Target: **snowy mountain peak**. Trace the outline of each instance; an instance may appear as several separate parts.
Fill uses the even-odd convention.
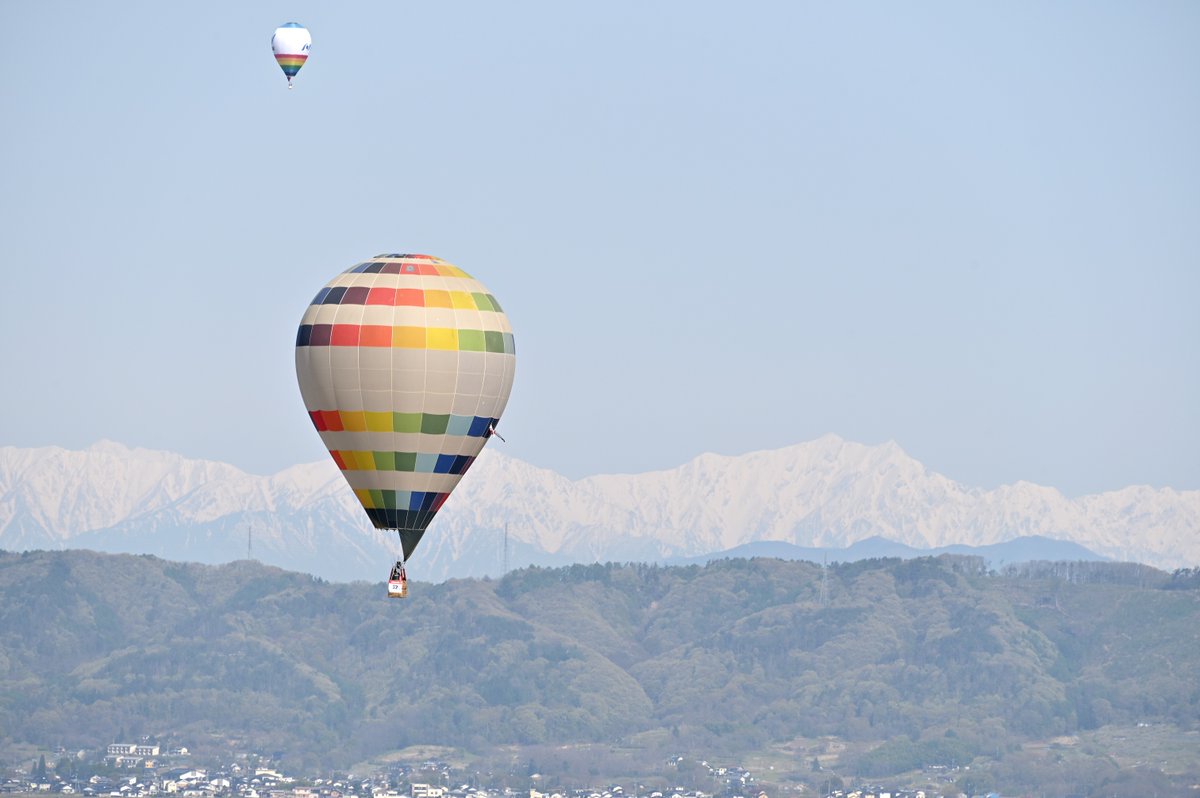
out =
[[[128,446],[117,442],[106,439],[100,439],[83,451],[91,453],[106,454],[123,454],[132,451]]]
[[[1200,491],[1157,490],[1140,485],[1071,501],[1055,489],[1022,481],[989,491],[965,486],[925,468],[893,442],[871,447],[829,434],[814,441],[740,455],[703,454],[673,469],[639,474],[608,474],[573,480],[486,448],[434,522],[413,560],[421,579],[499,573],[506,536],[512,565],[691,557],[769,540],[801,547],[844,547],[876,536],[919,549],[961,544],[980,546],[1033,536],[1072,541],[1104,556],[1170,568],[1200,564]],[[392,537],[372,529],[336,467],[329,461],[297,465],[270,476],[253,476],[229,465],[101,441],[85,450],[0,448],[0,547],[11,549],[73,546],[217,562],[252,555],[274,563],[335,578],[383,578],[376,571],[396,553]]]

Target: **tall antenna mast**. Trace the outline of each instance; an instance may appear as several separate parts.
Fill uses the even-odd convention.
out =
[[[504,528],[503,549],[503,574],[507,575],[509,569],[508,550],[508,523],[506,520]]]
[[[248,526],[247,555],[247,560],[253,560],[252,549],[252,540],[253,528],[251,523]]]
[[[820,592],[820,606],[823,608],[828,606],[828,582],[827,580],[828,574],[827,553],[823,557],[822,574]]]

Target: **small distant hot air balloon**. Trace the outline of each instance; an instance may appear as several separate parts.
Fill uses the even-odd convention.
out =
[[[406,593],[404,566],[434,517],[492,435],[508,400],[515,370],[514,340],[509,322],[495,297],[478,281],[454,265],[426,254],[384,254],[352,267],[335,277],[317,294],[301,320],[296,343],[296,367],[302,398],[320,437],[376,528],[397,531],[403,554],[389,577],[388,596],[403,597]]]
[[[276,29],[272,38],[272,47],[276,60],[288,79],[288,89],[292,88],[292,78],[296,75],[307,59],[311,45],[311,36],[308,30],[300,24],[293,22],[289,22]]]

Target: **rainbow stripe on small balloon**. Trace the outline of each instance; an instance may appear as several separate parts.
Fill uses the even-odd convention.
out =
[[[291,77],[295,76],[306,61],[308,56],[304,54],[277,54],[275,58],[286,76]]]

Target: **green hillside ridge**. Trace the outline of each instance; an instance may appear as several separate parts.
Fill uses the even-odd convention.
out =
[[[341,767],[413,744],[439,744],[480,752],[502,744],[593,743],[641,738],[732,753],[828,735],[857,743],[893,741],[861,764],[872,773],[928,756],[959,758],[1112,724],[1171,723],[1186,730],[1200,727],[1200,595],[1194,575],[1103,563],[1080,564],[1065,576],[1050,565],[989,575],[970,557],[871,560],[828,566],[765,559],[717,561],[706,566],[599,565],[517,571],[498,581],[462,580],[412,585],[409,600],[388,601],[380,584],[333,584],[248,561],[219,566],[172,563],[152,557],[71,552],[0,553],[0,742],[92,747],[124,735],[173,733],[278,751],[295,761]]]

